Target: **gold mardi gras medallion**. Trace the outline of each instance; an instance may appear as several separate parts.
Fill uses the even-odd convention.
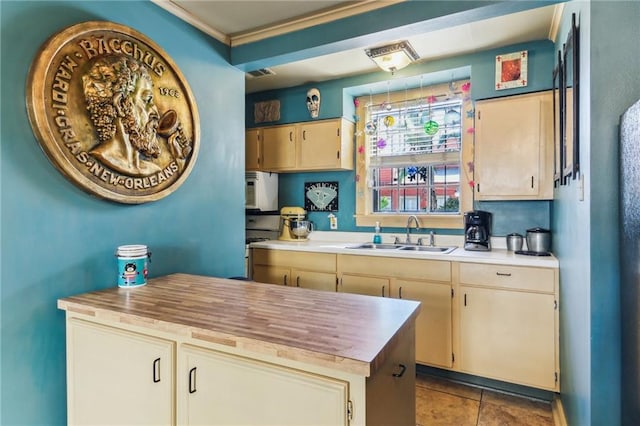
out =
[[[101,198],[123,203],[138,204],[161,199],[174,191],[185,181],[195,164],[199,147],[199,120],[195,100],[185,79],[177,67],[164,51],[147,37],[125,26],[109,22],[93,21],[71,26],[54,35],[42,46],[31,67],[27,82],[27,108],[32,128],[42,148],[52,163],[70,180],[84,190]]]

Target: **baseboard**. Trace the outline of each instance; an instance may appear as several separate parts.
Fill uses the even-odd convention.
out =
[[[562,403],[560,396],[556,395],[553,400],[551,404],[553,419],[555,426],[567,426],[567,423]]]
[[[416,367],[417,372],[435,376],[477,387],[498,391],[509,394],[526,397],[532,399],[551,403],[557,394],[551,391],[490,379],[450,370],[441,369],[433,367],[417,364]]]

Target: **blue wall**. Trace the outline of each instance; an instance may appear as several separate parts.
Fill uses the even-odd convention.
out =
[[[147,244],[153,251],[150,276],[181,272],[225,277],[244,274],[244,97],[244,74],[227,63],[228,49],[147,1],[109,2],[77,1],[9,2],[0,3],[1,27],[1,134],[1,319],[1,424],[61,425],[66,423],[66,383],[64,313],[56,308],[57,298],[116,285],[115,247],[124,244]],[[94,198],[68,182],[46,158],[33,134],[26,115],[25,86],[29,67],[39,48],[48,37],[69,25],[90,20],[108,20],[126,25],[141,32],[161,46],[179,67],[195,95],[201,120],[201,145],[198,159],[190,176],[176,192],[159,201],[142,205],[122,205]]]
[[[564,12],[556,49],[561,49],[569,31],[572,12],[579,13],[581,69],[581,98],[580,119],[581,161],[585,183],[584,201],[578,201],[577,183],[572,180],[568,186],[563,186],[555,191],[554,213],[552,228],[554,233],[553,250],[560,261],[560,356],[562,402],[569,424],[585,425],[598,424],[592,422],[591,407],[594,385],[591,380],[592,360],[590,344],[591,335],[590,254],[590,212],[591,194],[588,189],[592,178],[589,165],[590,111],[588,104],[590,73],[589,47],[590,43],[590,12],[589,3],[575,3],[567,4]],[[610,420],[619,419],[619,408],[614,400],[610,409],[617,411]],[[612,385],[605,388],[614,395],[618,394],[619,390]],[[619,368],[619,362],[608,366],[598,366],[605,369]],[[613,425],[620,424],[618,420],[604,423]]]
[[[628,396],[632,402],[635,394],[621,391],[621,375],[628,374],[621,361],[619,235],[620,228],[618,178],[619,171],[618,132],[620,115],[640,97],[640,86],[637,75],[640,65],[638,42],[640,38],[640,1],[581,2],[575,1],[565,7],[557,49],[568,32],[572,13],[576,13],[580,29],[580,120],[581,174],[584,180],[584,201],[580,200],[579,181],[571,181],[570,185],[560,187],[555,194],[553,225],[555,234],[554,251],[560,260],[561,300],[561,366],[562,402],[570,425],[636,425],[639,420],[627,416],[638,408],[631,406],[626,413],[621,410],[621,400]]]
[[[243,74],[227,64],[228,49],[146,1],[112,2],[14,2],[0,1],[1,68],[0,193],[1,270],[0,275],[1,355],[0,424],[64,424],[66,419],[64,337],[64,314],[55,307],[59,297],[115,285],[114,248],[131,242],[148,244],[153,251],[152,276],[180,271],[222,276],[239,275],[243,270],[243,230],[244,88]],[[68,25],[95,19],[116,21],[142,32],[163,47],[181,69],[196,96],[200,112],[202,140],[199,158],[190,177],[175,193],[158,202],[137,206],[125,206],[95,199],[68,183],[46,159],[33,135],[26,116],[24,87],[28,68],[40,45],[52,34]],[[625,371],[620,362],[620,319],[618,250],[617,129],[620,114],[640,96],[638,41],[640,37],[640,1],[570,2],[566,4],[560,32],[562,39],[568,30],[571,12],[578,12],[581,36],[581,156],[585,186],[584,201],[580,201],[577,182],[557,189],[553,205],[521,207],[537,221],[539,212],[552,215],[555,251],[561,262],[561,395],[569,425],[634,424],[620,412],[620,376]],[[282,182],[284,201],[301,205],[300,178],[293,175]],[[345,194],[353,191],[353,177],[348,171],[329,174],[308,174],[307,180],[338,179]],[[507,9],[531,2],[441,2],[457,7],[463,4],[490,4]],[[373,73],[341,88],[382,81],[384,73]],[[463,71],[469,61],[465,59],[446,66]],[[482,85],[474,82],[474,98],[492,97],[481,93]],[[392,19],[375,21],[400,28],[394,13]],[[353,219],[341,210],[340,226]],[[412,66],[397,74],[408,77]],[[291,48],[292,43],[280,43],[280,47]],[[328,223],[325,219],[316,218],[317,224]],[[476,65],[471,78],[478,78]],[[402,2],[407,5],[428,2]]]
[[[354,120],[353,97],[371,93],[385,93],[390,80],[391,90],[418,87],[421,82],[425,85],[441,83],[466,78],[471,78],[471,95],[473,100],[485,99],[550,89],[552,82],[551,74],[554,64],[555,54],[553,42],[547,41],[537,41],[434,61],[426,61],[411,65],[392,76],[383,71],[273,91],[266,91],[248,95],[246,101],[246,120],[249,127],[258,125],[253,122],[253,106],[255,102],[278,99],[281,106],[281,120],[264,124],[282,124],[309,120],[305,99],[307,90],[312,87],[319,88],[322,98],[319,119],[342,117]],[[372,227],[356,227],[354,218],[355,208],[355,172],[328,172],[320,173],[279,174],[279,206],[304,205],[304,182],[323,181],[339,181],[339,210],[336,214],[340,231],[372,231]],[[493,235],[505,235],[512,232],[524,233],[528,228],[537,226],[551,228],[551,201],[510,202],[476,202],[475,208],[491,211],[494,215]],[[524,87],[498,91],[494,89],[495,77],[495,55],[527,50],[529,55],[528,66],[529,84]],[[329,230],[329,220],[326,213],[313,212],[308,215],[319,230]],[[438,230],[439,233],[460,234],[462,230]]]

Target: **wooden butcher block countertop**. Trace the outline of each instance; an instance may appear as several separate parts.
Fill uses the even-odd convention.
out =
[[[419,311],[419,303],[412,301],[320,291],[243,281],[184,274],[174,274],[149,280],[146,286],[127,289],[117,287],[60,299],[58,305],[59,309],[153,330],[174,333],[183,337],[225,345],[252,353],[259,353],[322,366],[365,376],[371,375],[384,360],[391,347],[415,319]]]

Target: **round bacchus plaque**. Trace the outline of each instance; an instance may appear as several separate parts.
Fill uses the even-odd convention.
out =
[[[40,144],[50,160],[68,179],[86,191],[99,197],[117,202],[135,204],[158,200],[175,191],[187,178],[195,163],[199,147],[199,120],[195,100],[185,79],[177,67],[162,49],[145,36],[127,27],[109,22],[86,22],[69,27],[54,35],[43,45],[31,67],[27,83],[27,107],[31,125]]]

